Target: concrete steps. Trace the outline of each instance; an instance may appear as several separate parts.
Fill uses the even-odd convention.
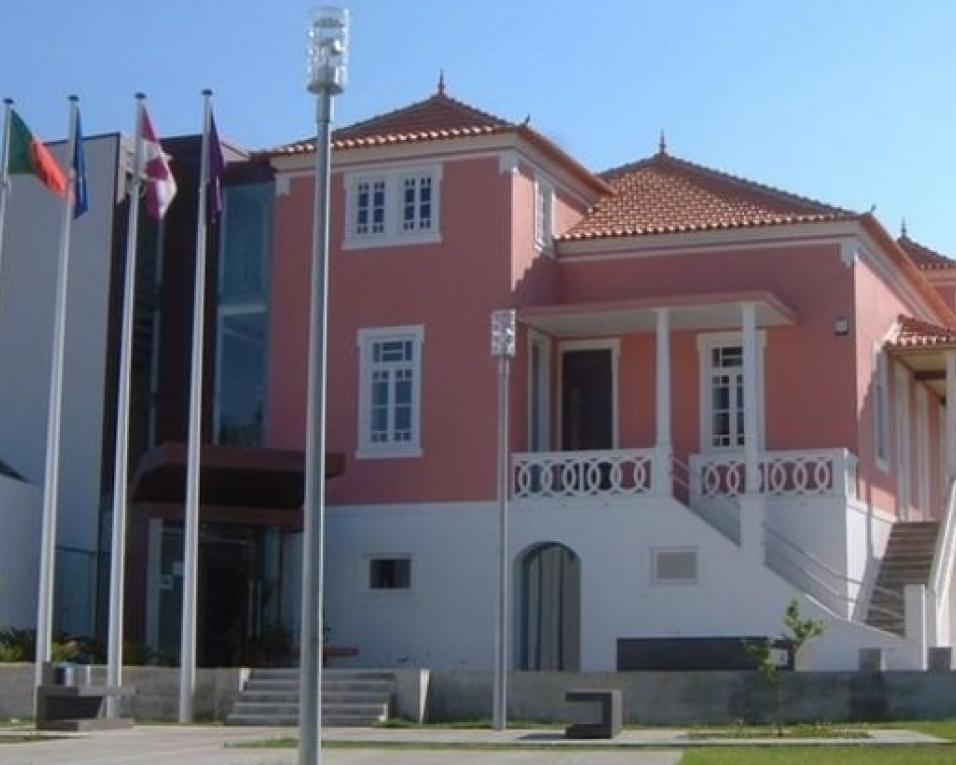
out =
[[[388,671],[370,670],[325,669],[323,673],[322,686],[323,726],[367,726],[387,720],[395,687],[394,675]],[[299,683],[298,668],[286,669],[253,669],[225,723],[231,725],[298,726]]]
[[[938,530],[938,522],[898,522],[893,526],[877,578],[875,590],[872,595],[866,621],[871,626],[900,635],[904,634],[903,607],[903,591],[906,584],[927,584],[932,566]]]

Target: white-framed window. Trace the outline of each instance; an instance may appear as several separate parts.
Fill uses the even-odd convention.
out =
[[[415,326],[362,329],[357,333],[360,358],[359,379],[359,429],[357,458],[413,457],[421,455],[420,426],[420,396],[422,351],[424,329],[422,325]]]
[[[346,201],[346,221],[343,249],[351,249],[433,243],[440,242],[440,188],[442,173],[441,164],[411,167],[389,167],[344,173]]]
[[[528,391],[529,395],[528,408],[528,451],[549,451],[551,446],[551,345],[548,336],[530,330],[528,338]]]
[[[535,180],[535,218],[534,235],[536,247],[541,250],[551,250],[554,231],[553,213],[554,205],[554,187],[549,181],[539,176]]]
[[[670,547],[666,548],[651,548],[651,583],[657,585],[694,584],[698,583],[698,551],[696,547]]]
[[[703,334],[698,336],[698,349],[700,356],[700,411],[701,451],[743,450],[745,443],[743,361],[742,335],[738,332]],[[759,449],[764,441],[763,426],[764,392],[763,351],[766,341],[766,333],[760,330],[757,334],[757,404]]]
[[[875,371],[873,390],[874,422],[874,456],[877,467],[885,472],[889,472],[889,408],[888,385],[888,371],[886,355],[877,344],[874,349]]]
[[[412,588],[412,559],[410,555],[376,555],[367,557],[367,570],[366,589],[371,592],[409,592]]]

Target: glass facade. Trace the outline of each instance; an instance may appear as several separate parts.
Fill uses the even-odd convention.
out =
[[[271,257],[271,228],[273,187],[271,183],[226,187],[221,239],[218,307],[215,424],[215,440],[217,444],[250,447],[263,446],[267,354],[269,273]]]

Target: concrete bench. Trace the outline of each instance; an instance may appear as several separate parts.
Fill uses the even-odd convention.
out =
[[[623,713],[622,692],[618,689],[573,689],[566,692],[565,698],[568,703],[597,705],[600,713],[599,722],[573,723],[567,726],[565,730],[565,737],[571,739],[608,739],[613,738],[621,732],[623,725]]]
[[[101,685],[93,685],[91,668],[87,665],[60,667],[45,662],[43,669],[43,684],[37,688],[37,703],[36,726],[37,730],[84,731],[131,727],[133,721],[128,718],[106,718],[104,701],[109,697],[121,698],[133,695],[134,691],[131,687],[120,688]]]

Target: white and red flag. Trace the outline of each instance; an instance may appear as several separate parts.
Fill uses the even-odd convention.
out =
[[[142,117],[143,178],[146,184],[147,213],[157,221],[163,218],[177,191],[175,180],[170,170],[166,156],[144,109]]]

